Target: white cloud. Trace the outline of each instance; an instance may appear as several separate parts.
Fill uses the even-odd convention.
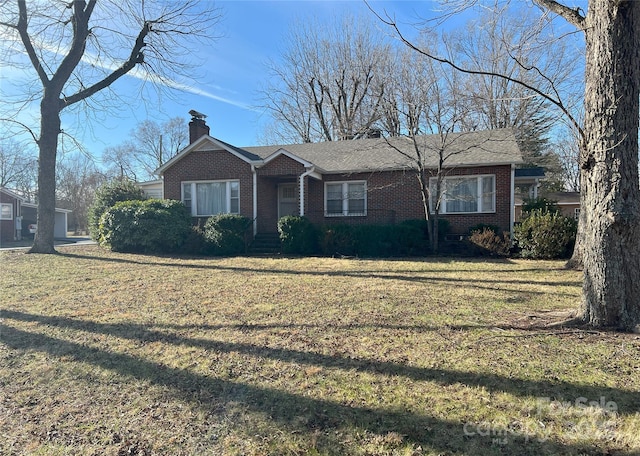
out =
[[[250,111],[254,111],[253,108],[245,103],[220,96],[196,86],[197,85],[177,81],[170,78],[159,76],[151,76],[140,67],[136,67],[126,75],[139,80],[145,81],[164,86],[171,89],[185,92],[215,100],[226,104]],[[115,61],[107,62],[97,56],[90,53],[85,53],[82,58],[83,63],[110,71],[117,69],[122,64]],[[33,43],[37,48],[59,56],[65,56],[68,48],[59,44],[54,46],[49,43],[40,41]],[[0,47],[4,48],[10,42],[16,43],[19,39],[17,35],[3,36],[5,44]],[[26,51],[22,50],[19,52],[26,55]],[[224,90],[222,87],[216,87],[220,90]],[[3,70],[3,76],[7,76]]]

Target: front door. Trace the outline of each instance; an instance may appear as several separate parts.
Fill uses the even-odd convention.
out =
[[[279,184],[278,187],[278,218],[289,215],[298,215],[298,207],[296,193],[296,184]]]

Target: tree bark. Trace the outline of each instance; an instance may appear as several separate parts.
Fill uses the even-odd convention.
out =
[[[580,317],[585,323],[595,327],[609,327],[622,330],[635,330],[640,322],[640,281],[638,275],[640,268],[640,197],[638,167],[638,143],[640,80],[640,2],[632,1],[591,0],[586,20],[586,66],[585,121],[586,147],[581,162],[583,180],[581,202],[585,214],[583,240],[584,283]]]
[[[55,253],[54,242],[55,209],[56,165],[58,138],[61,126],[59,102],[57,96],[53,96],[45,91],[40,107],[41,113],[41,131],[38,143],[39,152],[38,187],[37,229],[33,245],[29,251],[31,253],[43,253],[48,254]]]

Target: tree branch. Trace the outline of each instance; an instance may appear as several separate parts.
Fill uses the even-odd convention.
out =
[[[142,51],[143,47],[146,46],[145,39],[152,29],[152,23],[147,20],[137,37],[129,57],[122,65],[100,81],[85,89],[80,91],[73,95],[66,97],[62,100],[65,106],[68,106],[83,100],[89,97],[103,89],[109,86],[119,78],[133,69],[136,65],[144,62],[144,57]]]
[[[554,0],[534,0],[538,5],[562,17],[570,23],[583,31],[585,28],[585,17],[581,13],[581,9],[577,8],[573,9]]]
[[[369,6],[370,10],[376,15],[381,22],[393,28],[401,41],[411,49],[425,56],[430,59],[449,66],[456,70],[466,74],[495,77],[517,84],[531,91],[547,100],[560,109],[570,122],[573,127],[578,131],[581,138],[585,139],[585,134],[581,126],[564,105],[561,100],[552,97],[536,87],[521,80],[511,77],[507,75],[490,71],[474,70],[462,67],[458,65],[450,59],[436,56],[425,50],[418,47],[406,38],[399,28],[396,22],[390,18],[385,19]],[[537,1],[549,1],[547,0],[534,0]]]
[[[19,17],[17,25],[14,27],[18,32],[32,65],[36,71],[43,86],[46,86],[50,81],[40,61],[31,41],[31,38],[28,32],[28,15],[25,1],[18,1],[19,13]],[[3,24],[9,26],[11,24]]]
[[[83,1],[73,1],[73,11],[71,21],[73,28],[73,37],[70,49],[62,61],[51,79],[52,87],[57,97],[62,91],[64,86],[83,56],[89,31],[88,23],[95,6],[96,0],[90,0],[88,4]]]

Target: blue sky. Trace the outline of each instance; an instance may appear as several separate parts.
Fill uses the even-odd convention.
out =
[[[266,66],[268,60],[278,60],[285,46],[285,36],[295,22],[307,20],[330,21],[346,14],[374,19],[366,4],[361,0],[343,1],[254,1],[218,1],[214,3],[221,9],[222,19],[213,34],[220,37],[212,47],[195,49],[193,53],[202,58],[202,65],[198,70],[197,81],[188,83],[189,88],[184,90],[171,90],[170,94],[147,91],[142,96],[139,91],[140,79],[127,75],[115,82],[111,88],[120,98],[106,114],[98,108],[92,112],[83,111],[71,116],[63,116],[63,129],[79,141],[93,157],[99,158],[106,147],[119,145],[127,140],[136,124],[148,119],[162,122],[177,116],[189,119],[188,111],[194,109],[205,114],[213,136],[238,146],[257,145],[270,119],[267,113],[260,107],[260,90],[268,81]],[[381,1],[371,0],[370,4],[376,11],[388,13],[406,26],[405,30],[416,32],[409,24],[436,15],[435,9],[440,5],[435,1]],[[0,66],[0,84],[13,76],[8,68]],[[456,23],[449,22],[446,26],[460,25],[465,18],[458,18]],[[37,104],[33,104],[33,112],[37,112]],[[568,0],[581,3],[585,0]],[[67,145],[71,142],[63,137]],[[473,15],[473,11],[465,16]]]
[[[299,1],[216,1],[223,14],[216,34],[221,36],[210,49],[198,49],[199,56],[205,56],[204,63],[198,70],[199,78],[192,88],[201,90],[204,94],[197,94],[190,90],[173,90],[170,96],[155,97],[152,91],[143,103],[139,102],[135,88],[140,82],[131,76],[124,76],[113,85],[113,89],[129,101],[116,110],[117,116],[104,117],[99,115],[85,119],[92,125],[76,126],[76,117],[67,119],[70,130],[75,130],[75,135],[93,155],[100,155],[106,147],[118,145],[127,139],[132,128],[139,122],[150,119],[160,122],[179,115],[189,120],[188,110],[194,109],[205,114],[213,136],[238,146],[248,146],[258,144],[265,125],[269,123],[268,114],[258,107],[260,100],[259,90],[268,82],[265,63],[269,60],[277,60],[282,51],[286,34],[292,24],[299,20],[310,19],[328,20],[349,13],[354,15],[373,16],[363,1]],[[428,1],[375,2],[371,4],[379,11],[385,10],[403,20],[414,20],[417,11],[429,15],[428,8],[434,4]]]

